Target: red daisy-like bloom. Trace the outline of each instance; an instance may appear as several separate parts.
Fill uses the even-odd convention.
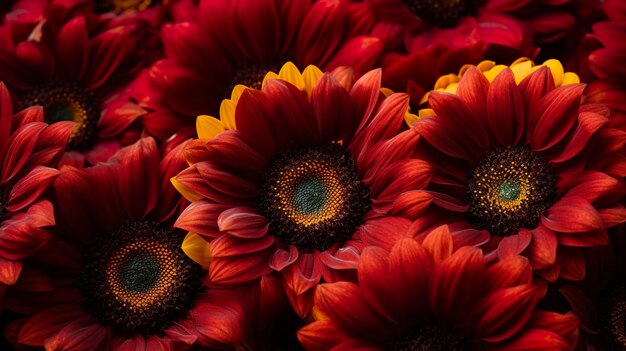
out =
[[[465,246],[453,252],[452,237],[447,227],[442,226],[427,234],[421,243],[411,239],[401,239],[389,252],[376,247],[365,247],[358,268],[358,285],[351,282],[341,282],[319,285],[315,293],[316,321],[298,331],[298,339],[307,350],[426,350],[430,351],[493,350],[531,350],[540,346],[547,350],[572,350],[578,335],[578,320],[572,313],[562,314],[540,310],[536,306],[547,290],[544,283],[533,282],[531,267],[527,259],[519,256],[511,256],[490,266],[486,266],[481,249]]]
[[[236,101],[226,100],[221,120],[201,115],[198,120],[199,140],[186,149],[186,158],[192,165],[173,179],[174,184],[192,203],[181,215],[175,226],[191,232],[185,242],[192,258],[194,250],[211,250],[210,260],[197,259],[209,269],[209,277],[213,284],[237,284],[254,279],[273,270],[283,273],[288,294],[298,313],[303,316],[310,311],[313,289],[321,280],[334,281],[352,277],[370,227],[391,226],[402,220],[384,216],[396,197],[409,189],[419,188],[430,178],[430,169],[424,161],[406,159],[417,143],[417,134],[411,130],[400,133],[408,101],[406,95],[398,93],[384,99],[380,93],[380,70],[369,72],[353,85],[310,65],[302,74],[289,62],[281,71],[289,80],[267,78],[261,90],[245,89],[234,91]]]
[[[22,260],[47,243],[50,237],[49,228],[55,224],[52,204],[41,196],[60,173],[54,168],[65,148],[65,143],[56,141],[68,138],[67,129],[58,128],[62,125],[49,126],[43,122],[42,109],[35,107],[28,108],[14,115],[9,93],[4,84],[0,84],[0,296],[4,293],[6,286],[15,284],[22,269]]]
[[[560,277],[575,280],[585,278],[583,248],[608,244],[609,240],[606,229],[624,221],[625,208],[617,202],[626,194],[626,189],[621,179],[624,175],[624,157],[621,152],[624,142],[624,132],[607,127],[609,111],[605,106],[584,102],[583,84],[568,84],[555,88],[555,77],[547,66],[540,66],[517,84],[511,69],[505,68],[490,82],[475,66],[466,71],[456,87],[456,94],[432,92],[428,100],[435,116],[420,119],[414,125],[424,142],[418,150],[419,157],[428,160],[434,169],[434,175],[428,189],[444,194],[454,199],[455,206],[433,206],[427,215],[448,222],[460,221],[488,231],[491,239],[482,246],[490,260],[520,253],[528,257],[533,268],[544,278],[553,281]],[[410,208],[422,199],[406,197],[401,205]]]
[[[226,290],[207,289],[202,282],[203,269],[187,257],[180,247],[185,234],[170,227],[183,205],[183,201],[168,179],[186,166],[180,146],[162,158],[152,138],[141,140],[121,150],[106,163],[83,169],[65,166],[53,184],[56,220],[55,234],[47,245],[27,260],[19,280],[5,295],[8,310],[27,316],[11,324],[7,333],[14,343],[57,350],[181,350],[193,344],[214,349],[227,349],[243,343],[247,312],[245,303],[250,300],[248,289]]]
[[[167,58],[157,63],[137,80],[133,87],[133,96],[140,106],[149,112],[144,119],[147,132],[163,141],[175,133],[193,135],[196,116],[208,113],[217,116],[222,99],[228,97],[233,88],[239,84],[259,88],[264,75],[270,71],[277,72],[286,61],[294,61],[300,68],[313,64],[328,70],[341,66],[352,66],[360,75],[371,69],[383,47],[381,40],[364,35],[359,26],[353,24],[346,16],[353,7],[344,1],[326,0],[314,2],[310,0],[290,1],[266,0],[226,0],[210,1],[206,0],[199,3],[197,21],[164,26],[162,35]]]
[[[392,47],[382,55],[381,62],[383,69],[383,85],[398,91],[407,91],[411,97],[411,102],[417,106],[422,96],[440,75],[457,71],[463,64],[476,64],[485,59],[492,59],[501,62],[511,62],[521,56],[534,57],[538,52],[536,46],[558,40],[574,27],[575,21],[573,16],[564,10],[569,0],[562,1],[542,0],[471,0],[365,0],[369,5],[374,16],[385,22],[395,23],[399,25],[401,37],[394,40],[403,42],[399,47]]]
[[[131,19],[111,20],[96,16],[85,10],[84,1],[73,0],[64,2],[55,1],[42,9],[44,19],[34,23],[28,21],[8,23],[0,29],[3,44],[0,48],[0,76],[11,89],[18,106],[42,105],[47,123],[70,120],[75,123],[68,145],[69,151],[64,154],[64,162],[79,165],[105,160],[123,145],[129,144],[138,139],[140,130],[132,124],[144,111],[134,105],[126,103],[121,89],[131,76],[141,68],[149,56],[152,40],[141,41],[146,35],[148,26],[146,22]]]
[[[128,16],[141,18],[148,21],[156,27],[160,27],[166,21],[180,22],[192,20],[196,17],[195,11],[198,0],[104,0],[102,1],[97,1],[93,4],[95,13],[106,14],[117,16]]]

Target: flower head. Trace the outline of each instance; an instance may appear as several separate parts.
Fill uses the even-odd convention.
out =
[[[584,262],[581,248],[607,244],[608,240],[606,229],[620,222],[620,217],[608,213],[623,214],[624,209],[618,202],[626,190],[621,180],[623,157],[620,153],[623,133],[608,126],[608,110],[605,106],[585,102],[582,93],[585,86],[577,83],[558,86],[569,79],[561,72],[555,75],[554,66],[534,68],[525,78],[517,80],[513,69],[506,68],[489,81],[489,71],[483,72],[476,68],[468,68],[459,81],[454,94],[434,92],[428,98],[432,116],[422,118],[413,124],[424,140],[423,149],[418,150],[419,157],[429,160],[436,174],[427,188],[453,198],[454,208],[446,204],[433,207],[430,215],[438,217],[441,210],[456,212],[458,220],[490,232],[490,239],[484,246],[488,257],[504,258],[511,254],[521,253],[529,257],[532,265],[545,279],[554,280],[560,276],[575,280],[584,278]],[[445,219],[454,222],[453,216]]]
[[[418,187],[428,179],[430,170],[424,162],[405,159],[417,142],[415,131],[400,133],[408,99],[399,93],[385,98],[380,93],[380,71],[372,71],[353,84],[329,73],[324,74],[316,67],[309,65],[302,74],[289,62],[276,74],[270,73],[264,80],[260,91],[237,86],[231,98],[222,103],[220,120],[206,115],[198,117],[198,141],[190,144],[185,153],[190,166],[171,181],[192,203],[178,219],[176,226],[191,232],[186,241],[195,243],[189,246],[190,256],[194,257],[194,247],[211,249],[210,261],[202,257],[198,260],[209,269],[209,278],[215,284],[240,284],[273,270],[283,272],[291,299],[308,297],[307,303],[296,302],[299,314],[308,314],[312,289],[321,280],[331,281],[353,277],[360,250],[365,244],[362,237],[369,223],[384,224],[391,220],[385,214],[395,197],[412,187]]]
[[[376,247],[365,247],[358,269],[358,285],[349,281],[319,285],[315,295],[316,321],[298,331],[299,340],[307,350],[348,349],[389,350],[479,350],[487,348],[494,350],[522,350],[540,345],[555,350],[571,350],[576,343],[578,320],[572,313],[564,314],[542,311],[536,307],[546,291],[545,285],[533,281],[531,268],[527,258],[512,256],[490,266],[486,265],[480,249],[466,246],[454,251],[452,235],[445,225],[423,236],[421,243],[407,238],[398,241],[389,252]]]
[[[196,116],[203,114],[217,115],[222,100],[229,96],[234,87],[239,84],[259,89],[263,77],[269,72],[278,72],[284,63],[291,61],[302,67],[313,64],[328,71],[340,66],[352,66],[360,75],[371,69],[383,47],[382,41],[350,27],[346,17],[350,7],[345,1],[309,1],[246,0],[230,1],[200,1],[197,20],[162,27],[166,57],[154,65],[134,83],[133,96],[139,105],[148,111],[145,120],[147,132],[163,141],[173,134],[195,135],[194,126]]]
[[[206,287],[203,283],[204,270],[185,255],[180,246],[185,234],[171,227],[184,202],[169,182],[169,178],[185,167],[181,146],[161,157],[154,141],[147,138],[120,150],[109,162],[82,169],[65,166],[53,184],[56,221],[55,234],[47,244],[25,262],[22,277],[6,295],[7,308],[26,317],[10,328],[12,342],[28,346],[43,346],[49,349],[67,349],[79,343],[85,349],[161,348],[178,349],[194,344],[211,348],[224,348],[243,343],[247,295],[253,293],[248,287],[218,291]],[[35,276],[42,279],[28,279]]]
[[[59,174],[56,166],[65,148],[65,141],[69,135],[66,128],[61,125],[50,126],[44,123],[43,111],[38,107],[30,107],[19,112],[14,115],[11,99],[8,91],[4,84],[0,83],[0,234],[0,296],[8,285],[14,285],[17,281],[23,266],[22,261],[50,241],[50,227],[55,224],[53,206],[44,195]]]

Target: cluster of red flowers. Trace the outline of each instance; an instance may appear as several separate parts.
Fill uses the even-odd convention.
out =
[[[312,350],[467,351],[490,350],[626,350],[626,0],[2,0],[0,10],[0,349],[29,351]]]

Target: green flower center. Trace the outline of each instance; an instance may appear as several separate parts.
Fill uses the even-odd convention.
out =
[[[556,201],[557,193],[557,178],[555,170],[539,155],[532,152],[528,146],[515,146],[496,150],[484,157],[476,168],[469,173],[467,187],[467,195],[469,207],[468,213],[470,221],[482,229],[489,230],[492,235],[506,236],[514,233],[521,228],[533,229],[538,223],[542,214]]]
[[[293,245],[300,249],[324,251],[336,243],[342,243],[350,238],[366,211],[370,208],[369,189],[359,180],[354,162],[337,144],[323,147],[315,147],[296,150],[289,150],[278,156],[264,175],[261,195],[259,205],[260,212],[268,218],[271,231],[284,243]]]

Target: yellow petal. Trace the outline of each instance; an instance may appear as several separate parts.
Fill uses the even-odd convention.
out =
[[[575,84],[580,83],[580,79],[578,75],[572,72],[567,72],[564,74],[564,78],[562,84],[562,85]]]
[[[241,84],[237,84],[233,89],[231,96],[231,99],[235,105],[238,101],[242,94],[248,87],[245,87],[247,86]]]
[[[559,87],[563,84],[564,76],[564,70],[562,65],[560,61],[553,59],[551,59],[546,61],[542,64],[550,68],[555,83],[555,87]]]
[[[496,65],[489,70],[484,72],[485,77],[486,77],[489,82],[492,82],[495,77],[502,71],[506,68],[507,68],[507,66],[501,65]]]
[[[518,84],[530,73],[533,66],[533,62],[527,59],[522,58],[524,59],[519,59],[510,67],[513,73],[515,78],[516,84]]]
[[[267,80],[272,79],[277,79],[280,77],[276,73],[272,71],[268,71],[264,77],[262,84],[262,89],[265,87]]]
[[[317,67],[313,65],[309,65],[304,70],[302,75],[306,92],[310,98],[314,85],[320,80],[324,73]]]
[[[418,113],[419,115],[419,119],[420,119],[428,117],[432,117],[436,116],[435,111],[429,108],[424,108],[426,109],[420,109]]]
[[[205,139],[210,140],[212,139],[224,130],[224,126],[222,122],[216,118],[206,115],[201,115],[197,117],[196,126],[199,139]]]
[[[412,127],[414,123],[420,119],[417,115],[407,112],[404,117],[406,124],[410,127]]]
[[[210,247],[210,243],[209,243],[199,235],[190,231],[186,236],[182,244],[182,249],[189,258],[203,267],[203,268],[208,269],[211,261]]]
[[[458,86],[458,83],[456,82],[449,84],[444,91],[451,94],[456,94]]]
[[[325,320],[329,320],[331,318],[325,314],[321,311],[315,306],[314,305],[311,311],[313,318],[317,321]]]
[[[176,178],[177,177],[171,177],[170,180],[172,184],[178,192],[191,202],[197,201],[203,198],[202,197],[202,196],[198,194],[186,186],[179,182]]]
[[[305,85],[302,75],[297,68],[292,62],[286,62],[280,70],[278,77],[282,79],[291,83],[299,89],[302,90],[304,89]]]
[[[481,62],[477,65],[477,67],[478,69],[483,72],[489,71],[491,69],[495,66],[495,62],[494,61],[486,60]]]
[[[388,88],[386,88],[382,87],[380,90],[382,94],[386,97],[388,97],[393,94],[394,94],[394,91]]]
[[[220,108],[220,117],[225,129],[228,130],[236,130],[235,119],[235,110],[236,104],[231,100],[226,99],[221,102]]]

